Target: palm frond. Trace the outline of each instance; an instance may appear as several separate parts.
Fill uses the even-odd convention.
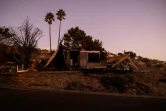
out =
[[[49,24],[52,24],[52,21],[55,21],[54,16],[54,14],[50,12],[48,12],[45,17],[45,21]]]
[[[57,19],[61,21],[64,19],[65,19],[66,14],[64,10],[63,9],[59,9],[56,14],[57,15]]]

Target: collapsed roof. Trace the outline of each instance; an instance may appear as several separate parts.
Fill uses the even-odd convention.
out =
[[[58,48],[57,49],[50,58],[46,64],[44,68],[47,68],[49,70],[51,68],[53,68],[55,70],[65,70],[67,67],[67,65],[66,65],[64,57],[62,44],[60,43]]]
[[[117,65],[123,61],[127,59],[133,66],[136,70],[140,70],[138,68],[133,62],[130,58],[130,54],[125,54],[123,55],[122,55],[111,57],[108,56],[107,61],[107,63],[111,63],[114,62],[112,66],[113,69],[116,65]]]

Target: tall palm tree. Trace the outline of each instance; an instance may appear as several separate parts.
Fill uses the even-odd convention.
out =
[[[64,10],[63,9],[59,9],[56,14],[57,16],[57,18],[60,22],[59,28],[59,32],[58,45],[59,47],[60,39],[60,34],[61,26],[61,22],[64,18],[65,19],[66,14]]]
[[[54,16],[54,14],[50,12],[48,12],[45,17],[45,21],[49,24],[49,31],[50,45],[50,53],[51,51],[51,27],[52,21],[55,21]]]

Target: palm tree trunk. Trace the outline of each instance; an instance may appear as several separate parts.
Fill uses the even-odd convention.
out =
[[[60,35],[61,25],[61,21],[60,19],[59,31],[59,35],[58,42],[58,47],[60,43]]]
[[[51,25],[49,23],[49,32],[50,44],[50,54],[51,52]]]

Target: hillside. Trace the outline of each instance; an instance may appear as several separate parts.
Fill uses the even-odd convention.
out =
[[[9,87],[16,88],[14,87],[25,88],[33,88],[49,90],[71,90],[85,92],[101,92],[114,94],[133,95],[137,95],[157,97],[166,97],[166,71],[156,71],[144,72],[122,73],[89,73],[86,76],[82,73],[78,71],[71,71],[63,72],[65,71],[61,71],[57,72],[34,72],[22,73],[18,73],[14,75],[0,75],[0,87]]]

